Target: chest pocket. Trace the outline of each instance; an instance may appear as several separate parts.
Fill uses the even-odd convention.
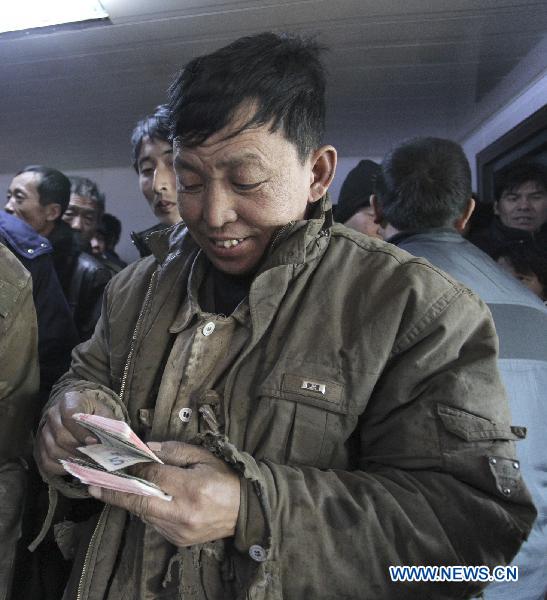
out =
[[[259,396],[255,424],[262,431],[254,450],[259,458],[267,458],[283,464],[314,466],[320,468],[340,466],[336,457],[340,455],[349,425],[348,407],[343,385],[334,381],[292,373],[284,373],[280,382],[269,379],[261,385],[258,391]]]

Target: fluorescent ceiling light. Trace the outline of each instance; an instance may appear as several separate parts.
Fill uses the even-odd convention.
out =
[[[107,18],[109,15],[104,10],[98,0],[6,0],[3,4],[0,16],[0,33],[24,30],[62,24]]]

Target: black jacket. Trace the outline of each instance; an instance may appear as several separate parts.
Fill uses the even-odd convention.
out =
[[[509,245],[516,243],[533,241],[541,249],[547,250],[547,222],[542,226],[538,232],[534,233],[519,229],[508,227],[502,224],[499,217],[495,216],[488,227],[471,234],[469,237],[469,241],[492,257],[496,259],[500,250]]]
[[[78,332],[80,341],[84,341],[90,338],[100,314],[103,290],[113,274],[111,270],[90,254],[79,250],[73,238],[71,228],[61,220],[55,226],[49,238],[53,248],[53,256],[55,267],[64,292],[73,315]]]

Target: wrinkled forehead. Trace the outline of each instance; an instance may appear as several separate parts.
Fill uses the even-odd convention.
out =
[[[91,198],[74,194],[70,195],[69,207],[72,209],[77,209],[83,212],[98,212],[98,205],[96,201]]]

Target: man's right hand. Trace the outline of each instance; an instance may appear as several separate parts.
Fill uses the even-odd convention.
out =
[[[62,399],[49,408],[37,436],[34,453],[37,464],[44,475],[63,475],[67,474],[58,460],[76,457],[80,454],[76,451],[79,446],[97,443],[97,439],[86,429],[78,425],[71,417],[76,413],[94,414],[110,418],[116,418],[113,412],[100,398],[101,392],[90,390],[81,392],[66,392]]]

